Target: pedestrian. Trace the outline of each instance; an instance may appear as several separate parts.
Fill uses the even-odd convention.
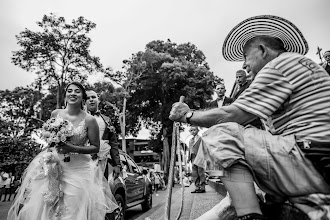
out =
[[[236,100],[239,96],[241,94],[248,88],[251,83],[251,81],[247,79],[247,76],[245,70],[240,70],[236,71],[236,81],[237,89],[234,93],[233,95],[233,99]]]
[[[0,201],[4,202],[5,200],[5,196],[3,200],[1,200],[2,195],[5,194],[5,188],[8,177],[9,179],[9,174],[3,170],[1,167],[0,170]]]
[[[94,181],[94,177],[91,162],[91,154],[99,152],[100,142],[98,125],[96,119],[84,110],[87,97],[85,89],[79,82],[70,82],[65,89],[65,109],[55,109],[51,114],[51,118],[59,124],[66,122],[66,125],[73,128],[72,132],[73,134],[68,141],[61,142],[55,146],[41,152],[34,158],[25,171],[20,189],[8,213],[8,220],[17,220],[28,219],[39,220],[58,219],[87,220],[104,219],[106,213],[111,213],[118,207],[116,203],[105,191],[111,193],[109,185],[98,181]]]
[[[16,180],[15,183],[14,190],[15,188],[14,195],[14,199],[15,199],[20,188],[22,182],[22,178],[20,178]]]
[[[205,193],[206,177],[204,168],[196,165],[195,166],[194,161],[195,159],[200,146],[201,141],[201,137],[198,134],[200,129],[196,126],[190,126],[190,130],[189,130],[192,137],[189,142],[189,155],[188,162],[192,162],[192,181],[194,182],[195,186],[195,190],[190,193]]]
[[[114,174],[113,178],[116,179],[120,174],[121,170],[121,166],[119,154],[117,135],[113,126],[111,123],[110,118],[106,116],[100,112],[99,107],[100,101],[97,93],[92,90],[87,90],[87,99],[86,103],[87,109],[90,113],[90,114],[94,116],[97,122],[99,127],[100,143],[100,151],[95,155],[97,158],[97,162],[101,168],[103,175],[106,165],[107,158],[110,154],[111,160],[111,167],[108,167],[108,171],[109,175]]]
[[[330,189],[329,165],[330,133],[330,77],[322,67],[304,55],[308,52],[308,45],[302,34],[294,24],[287,20],[277,16],[266,15],[249,18],[240,23],[228,34],[223,47],[223,54],[226,60],[233,61],[244,61],[243,67],[247,72],[257,73],[256,77],[248,89],[231,105],[215,109],[203,111],[192,111],[185,103],[175,102],[170,113],[170,119],[182,122],[187,122],[187,116],[190,124],[209,128],[202,136],[211,157],[223,166],[227,174],[221,180],[228,191],[239,220],[264,219],[255,191],[254,180],[266,194],[267,204],[282,204],[287,200],[301,211],[307,214],[321,216],[325,219],[330,219],[329,213],[323,210],[329,209]],[[248,123],[258,117],[267,121],[272,129],[268,132],[249,126],[245,127]]]
[[[9,202],[10,201],[11,193],[11,189],[13,181],[14,176],[13,178],[12,173],[13,172],[9,172],[8,175],[8,177],[5,181],[4,200],[3,198],[2,202],[7,202],[5,201]],[[8,196],[8,200],[7,198]]]
[[[190,182],[188,176],[188,175],[183,169],[182,173],[183,177],[183,184],[185,187],[189,187],[191,183]]]
[[[160,188],[160,179],[159,174],[155,173],[154,173],[154,180],[155,192],[157,193]]]

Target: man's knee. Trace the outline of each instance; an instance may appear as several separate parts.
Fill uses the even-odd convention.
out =
[[[252,175],[250,170],[247,166],[240,164],[236,164],[226,169],[226,175],[222,177],[221,178],[222,181],[237,182],[241,182],[252,183],[254,182],[253,175]]]

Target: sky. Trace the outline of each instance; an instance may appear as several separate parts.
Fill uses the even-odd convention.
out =
[[[224,39],[233,27],[246,18],[259,15],[274,15],[282,17],[294,23],[303,34],[309,45],[308,57],[320,63],[320,58],[316,54],[318,45],[323,51],[330,50],[330,31],[329,27],[330,19],[330,0],[234,0],[168,0],[164,1],[158,0],[96,0],[92,1],[82,0],[59,0],[55,1],[45,0],[1,0],[0,5],[0,90],[13,89],[18,86],[26,86],[33,82],[36,74],[28,72],[11,63],[12,51],[19,50],[15,36],[26,28],[33,31],[41,31],[35,22],[42,20],[43,15],[53,13],[58,16],[63,16],[68,23],[81,16],[95,23],[96,27],[88,35],[92,40],[90,51],[93,56],[98,56],[104,66],[110,66],[116,71],[121,69],[123,60],[130,58],[132,54],[145,49],[145,45],[154,40],[170,40],[178,44],[190,42],[203,52],[212,72],[216,75],[224,79],[227,89],[228,96],[235,80],[235,72],[242,67],[242,62],[231,62],[224,60],[221,50]],[[89,79],[95,81],[101,78],[94,76]]]

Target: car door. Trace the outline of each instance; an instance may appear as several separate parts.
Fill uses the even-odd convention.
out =
[[[140,170],[133,160],[127,155],[125,155],[127,160],[129,170],[128,168],[126,172],[127,176],[125,182],[127,190],[127,197],[128,203],[138,200],[143,198],[145,187],[145,178],[142,174]]]

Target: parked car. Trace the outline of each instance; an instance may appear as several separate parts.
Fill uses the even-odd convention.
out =
[[[108,220],[112,219],[119,220],[124,220],[125,218],[126,209],[130,208],[134,206],[141,205],[143,211],[148,211],[152,206],[152,185],[150,179],[142,172],[138,166],[131,157],[124,152],[120,150],[120,157],[122,168],[122,175],[114,180],[108,181],[110,185],[111,190],[118,204],[119,208],[113,213],[107,215],[105,219]],[[105,176],[108,178],[111,168],[111,159],[108,159],[107,167],[105,171]]]

